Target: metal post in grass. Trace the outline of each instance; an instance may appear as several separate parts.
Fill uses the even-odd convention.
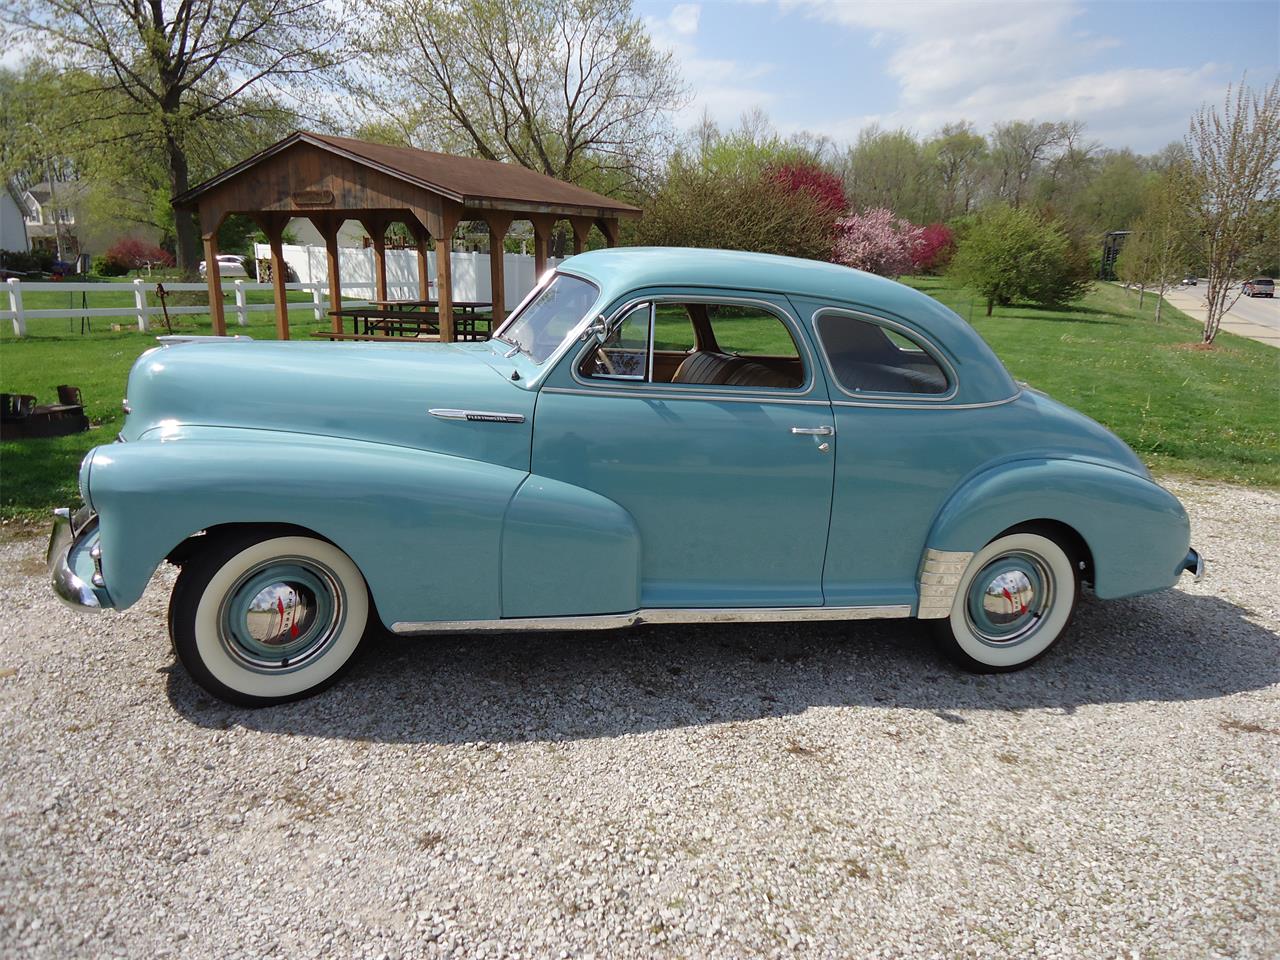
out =
[[[312,284],[312,294],[313,304],[316,322],[320,323],[324,321],[324,304],[322,298],[320,284]]]
[[[135,278],[133,282],[135,305],[137,312],[137,324],[139,332],[147,332],[149,328],[149,310],[146,287],[142,278]]]
[[[11,313],[15,336],[22,337],[26,336],[26,325],[22,299],[21,282],[20,278],[9,278],[7,282]]]
[[[234,281],[235,293],[235,307],[237,315],[237,323],[241,326],[248,326],[246,302],[246,297],[242,279],[237,279]]]

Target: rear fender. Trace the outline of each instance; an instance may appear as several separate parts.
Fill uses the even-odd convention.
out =
[[[1177,499],[1157,484],[1133,473],[1085,460],[1037,459],[1006,463],[972,477],[957,488],[936,517],[927,542],[930,549],[939,553],[974,553],[1008,528],[1032,521],[1053,520],[1070,527],[1085,541],[1093,560],[1094,591],[1099,598],[1111,599],[1169,588],[1179,577],[1189,548],[1190,530],[1187,515]]]

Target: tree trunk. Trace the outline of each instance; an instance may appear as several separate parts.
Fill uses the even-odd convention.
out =
[[[986,316],[990,317],[992,315],[994,303],[994,298],[988,296],[986,306]]]
[[[1139,310],[1140,312],[1144,304],[1145,288],[1145,284],[1139,284]]]
[[[175,209],[176,266],[184,276],[195,277],[201,246],[201,236],[193,211]],[[189,186],[189,168],[185,150],[172,131],[166,131],[165,138],[166,157],[168,162],[172,197],[185,192]]]
[[[1165,287],[1162,285],[1159,291],[1155,308],[1154,320],[1157,325],[1161,322],[1161,310],[1165,291]]]

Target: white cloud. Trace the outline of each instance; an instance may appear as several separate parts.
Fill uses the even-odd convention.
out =
[[[677,4],[666,17],[645,17],[645,24],[655,45],[673,52],[691,95],[690,102],[677,113],[675,120],[678,127],[689,127],[698,122],[704,111],[720,124],[731,125],[745,112],[758,106],[766,109],[777,100],[777,95],[759,82],[773,71],[773,64],[704,56],[700,53],[697,35],[700,27],[701,8],[700,4]]]
[[[867,44],[889,50],[887,72],[898,83],[898,102],[876,117],[847,117],[828,125],[831,135],[848,140],[871,118],[888,127],[903,126],[926,134],[948,120],[969,119],[982,129],[1001,119],[1085,120],[1089,135],[1111,145],[1153,150],[1184,133],[1188,117],[1204,99],[1217,99],[1225,82],[1225,71],[1215,64],[1163,69],[1098,68],[1098,56],[1122,44],[1119,39],[1078,28],[1083,5],[1065,0],[1014,3],[1004,0],[919,0],[907,3],[833,3],[822,0],[778,0],[781,8],[867,34]]]

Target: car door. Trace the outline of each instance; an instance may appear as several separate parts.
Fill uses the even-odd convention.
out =
[[[648,296],[628,303],[612,313],[612,332],[602,345],[593,340],[568,353],[540,391],[535,412],[531,473],[584,487],[619,504],[635,519],[642,539],[641,603],[643,607],[752,607],[821,605],[823,565],[830,515],[836,440],[830,401],[808,339],[780,298],[709,293]]]

